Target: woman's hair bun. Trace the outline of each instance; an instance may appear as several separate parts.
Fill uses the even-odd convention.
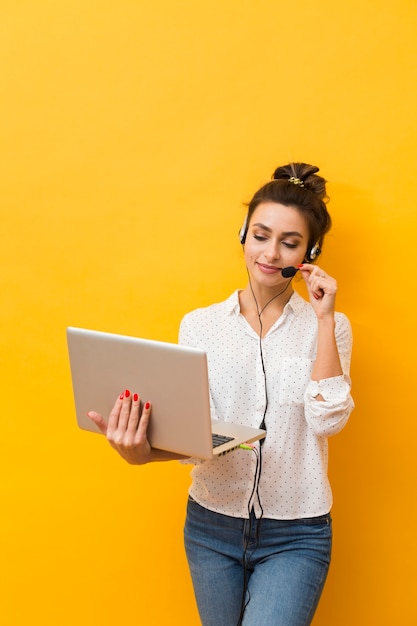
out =
[[[317,175],[319,168],[316,166],[304,163],[290,163],[287,165],[278,167],[274,172],[272,178],[275,180],[287,180],[287,181],[305,188],[314,193],[323,201],[326,202],[328,198],[326,190],[326,180],[322,177]]]

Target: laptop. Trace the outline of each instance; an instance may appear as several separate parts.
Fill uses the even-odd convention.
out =
[[[176,344],[72,327],[67,327],[67,339],[77,424],[83,430],[102,433],[86,414],[90,410],[98,411],[106,420],[119,394],[126,389],[138,393],[143,402],[150,401],[152,405],[151,419],[148,429],[148,436],[151,446],[155,448],[201,459],[209,459],[265,437],[266,430],[211,419],[210,407],[207,356],[203,350]]]

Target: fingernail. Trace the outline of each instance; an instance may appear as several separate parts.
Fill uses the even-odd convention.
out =
[[[124,394],[126,398],[129,398],[130,396],[130,392],[129,390],[125,390]]]
[[[133,396],[133,399],[135,402],[138,401],[138,395],[136,392]]]
[[[122,392],[119,397],[119,399],[121,399],[122,400],[124,396],[124,392]]]
[[[313,295],[316,300],[320,298],[321,297],[317,294],[313,293]]]
[[[305,265],[304,264],[300,264],[296,267],[301,268]]]
[[[150,403],[148,402],[146,402],[145,407],[145,409],[149,409],[150,407]]]

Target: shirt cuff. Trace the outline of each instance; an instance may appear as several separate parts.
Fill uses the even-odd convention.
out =
[[[335,400],[346,395],[346,394],[350,392],[350,381],[349,377],[342,374],[338,376],[319,380],[319,381],[312,380],[310,381],[306,391],[307,395],[315,399],[320,394],[324,400]]]

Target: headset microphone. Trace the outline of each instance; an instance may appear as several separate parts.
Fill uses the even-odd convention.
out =
[[[294,277],[298,270],[296,267],[292,266],[289,266],[284,268],[281,271],[282,276],[285,278],[289,278]]]

